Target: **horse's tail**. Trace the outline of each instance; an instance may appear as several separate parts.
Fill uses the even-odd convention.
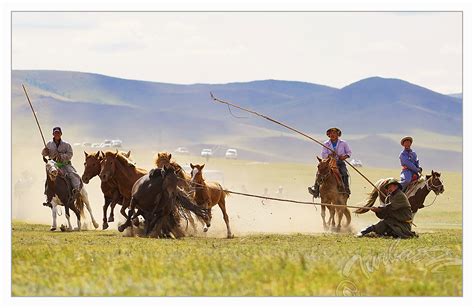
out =
[[[193,199],[186,194],[182,189],[178,188],[177,194],[176,195],[176,199],[179,204],[180,205],[184,208],[190,211],[196,215],[200,221],[206,222],[209,218],[208,214],[208,210],[201,207],[196,204]]]
[[[81,220],[85,219],[84,206],[84,201],[83,201],[81,196],[79,196],[75,202],[77,210],[79,210],[80,215],[81,219]]]
[[[344,209],[344,213],[343,214],[345,215],[346,219],[346,223],[345,227],[348,227],[350,225],[351,221],[351,215],[350,211],[347,207]]]
[[[383,178],[375,183],[376,189],[375,187],[369,195],[369,198],[367,198],[364,205],[362,206],[367,207],[372,207],[374,204],[376,200],[379,195],[379,191],[377,188],[381,186],[381,184],[384,180]],[[362,214],[367,212],[369,210],[360,208],[353,212],[357,214]]]

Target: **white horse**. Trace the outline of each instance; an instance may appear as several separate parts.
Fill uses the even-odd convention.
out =
[[[83,210],[84,205],[85,205],[91,217],[92,222],[95,228],[99,228],[99,224],[96,221],[93,215],[88,198],[88,194],[83,184],[78,198],[74,200],[76,208],[80,210],[81,217],[83,214]],[[58,206],[65,206],[64,202],[61,199],[56,193],[51,201],[52,207],[52,213],[53,223],[51,227],[50,231],[55,231],[57,227]],[[55,183],[60,172],[56,165],[56,162],[53,160],[45,160],[46,164],[46,171],[49,183]],[[66,208],[66,217],[68,224],[68,230],[73,230],[72,226],[70,221],[69,208]],[[81,231],[81,225],[80,216],[77,216],[77,230]],[[64,181],[68,181],[68,179],[64,178]]]

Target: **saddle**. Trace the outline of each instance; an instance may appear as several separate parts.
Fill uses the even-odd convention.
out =
[[[331,159],[329,163],[330,169],[331,169],[331,173],[335,176],[338,187],[343,189],[342,190],[344,191],[344,185],[342,179],[342,177],[339,171],[339,169],[337,165],[337,161],[333,159]]]

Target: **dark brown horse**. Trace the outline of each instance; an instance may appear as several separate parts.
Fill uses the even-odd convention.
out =
[[[205,222],[208,220],[207,211],[199,207],[193,203],[182,189],[178,188],[177,184],[179,180],[176,173],[173,168],[167,168],[166,166],[161,169],[157,168],[151,170],[149,173],[137,180],[132,189],[132,197],[130,207],[129,216],[125,224],[119,226],[119,231],[121,232],[131,225],[131,221],[139,215],[143,216],[145,220],[145,234],[149,234],[154,229],[159,237],[170,237],[179,238],[184,236],[184,232],[180,225],[181,217],[186,218],[186,216],[181,212],[185,209],[189,210]],[[132,214],[138,209],[135,215]]]
[[[223,217],[226,224],[227,230],[227,238],[232,238],[233,236],[230,228],[229,219],[226,210],[226,206],[225,197],[230,194],[225,191],[221,185],[216,182],[212,182],[206,183],[203,177],[202,172],[205,165],[196,165],[190,164],[191,170],[191,184],[194,189],[194,199],[197,204],[203,208],[208,210],[209,218],[209,222],[204,228],[204,232],[206,232],[210,226],[210,220],[212,217],[211,210],[214,205],[218,204],[223,214]]]
[[[113,181],[115,180],[105,181],[101,181],[101,189],[103,193],[104,197],[103,214],[103,229],[105,230],[109,227],[108,222],[114,222],[114,209],[117,204],[124,205],[124,201],[123,197],[120,193],[117,184]],[[85,168],[82,176],[82,180],[86,185],[93,177],[98,176],[101,170],[101,162],[106,154],[100,151],[94,154],[89,154],[84,151],[85,157],[84,168]],[[126,153],[121,151],[121,154],[128,159],[130,158],[130,151]],[[110,210],[111,209],[109,217],[107,221],[107,210],[110,206]]]
[[[428,194],[432,191],[437,195],[444,193],[444,187],[440,172],[432,171],[430,175],[423,176],[415,182],[410,184],[407,188],[406,194],[410,203],[412,211],[414,214],[421,208],[425,207],[424,202]],[[381,179],[374,184],[378,189],[373,189],[368,198],[364,207],[372,207],[378,196],[381,204],[385,203],[385,197],[388,194],[383,185],[391,178]],[[359,209],[354,212],[360,214],[367,212],[367,209]]]
[[[178,180],[178,187],[182,188],[185,192],[189,193],[192,191],[191,184],[191,177],[187,174],[184,171],[180,165],[171,159],[173,154],[166,152],[161,152],[156,155],[155,162],[156,167],[160,169],[164,167],[169,168],[173,168],[177,172]]]
[[[193,194],[193,189],[191,185],[191,178],[183,169],[178,163],[171,159],[173,154],[166,152],[159,152],[155,159],[155,164],[157,168],[173,168],[177,175],[178,179],[178,186],[182,189],[189,195]],[[185,209],[184,213],[186,216],[187,222],[189,221],[194,232],[197,231],[195,222],[191,212]]]
[[[120,211],[124,217],[129,218],[125,210],[129,207],[131,198],[132,187],[137,180],[148,173],[145,169],[139,168],[126,157],[116,151],[115,153],[111,152],[106,152],[101,162],[101,169],[99,176],[102,182],[107,182],[112,180],[117,186],[119,191],[123,198],[122,207]]]
[[[348,195],[344,193],[344,189],[341,187],[342,181],[339,174],[335,159],[331,157],[324,159],[317,157],[319,163],[317,167],[318,169],[317,181],[320,186],[321,203],[326,204],[343,205],[347,204]],[[328,230],[330,224],[334,231],[341,231],[341,222],[344,215],[347,221],[345,227],[349,227],[351,220],[350,212],[347,207],[325,205],[321,205],[321,216],[323,221],[324,229]],[[328,208],[330,215],[328,222],[326,224],[325,215],[325,208]],[[335,215],[337,212],[338,222],[337,227],[335,224]]]

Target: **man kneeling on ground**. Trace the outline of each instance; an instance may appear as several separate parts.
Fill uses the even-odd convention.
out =
[[[371,208],[381,220],[376,224],[370,226],[364,230],[360,231],[357,235],[358,237],[362,237],[374,231],[377,235],[386,236],[391,236],[397,238],[408,238],[417,237],[416,233],[411,230],[413,215],[409,201],[405,194],[403,193],[401,184],[395,179],[391,179],[384,185],[388,192],[385,204],[380,207],[375,207]]]

